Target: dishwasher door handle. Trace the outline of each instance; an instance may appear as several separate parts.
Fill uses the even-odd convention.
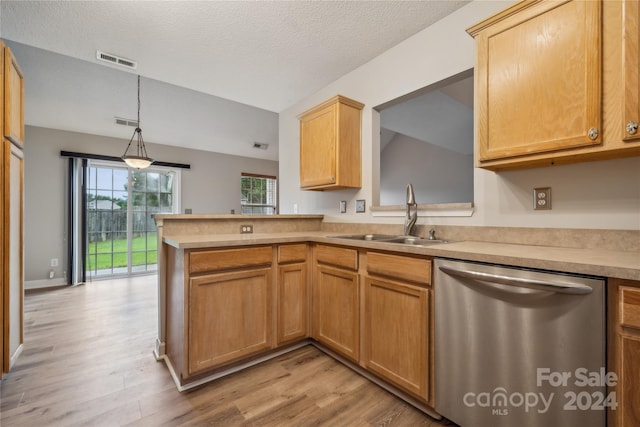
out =
[[[501,284],[518,287],[557,293],[579,295],[586,295],[592,293],[592,288],[586,285],[559,281],[553,281],[515,277],[506,275],[486,273],[482,272],[454,268],[443,265],[438,268],[443,272],[452,276],[470,279],[478,281]]]

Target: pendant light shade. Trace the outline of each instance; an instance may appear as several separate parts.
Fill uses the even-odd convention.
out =
[[[138,74],[138,127],[136,127],[132,136],[122,157],[123,160],[129,167],[137,169],[143,169],[148,167],[153,163],[153,159],[148,156],[142,135],[142,131],[140,127],[140,77]],[[136,146],[135,153],[131,146],[135,138],[136,140]],[[131,148],[131,153],[128,152]]]

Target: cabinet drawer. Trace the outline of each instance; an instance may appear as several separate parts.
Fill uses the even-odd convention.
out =
[[[330,246],[322,245],[317,245],[315,249],[317,263],[328,264],[354,270],[358,270],[358,252],[354,249]]]
[[[374,274],[390,277],[397,280],[402,279],[418,283],[431,284],[431,260],[411,257],[388,254],[373,252],[367,252],[367,273]]]
[[[640,329],[640,289],[622,286],[620,288],[620,321],[621,325]]]
[[[190,252],[190,263],[189,272],[193,274],[214,271],[256,266],[269,265],[272,263],[272,250],[271,246],[264,246],[260,247],[198,251]]]
[[[278,262],[279,264],[295,262],[302,262],[306,261],[307,257],[307,244],[289,244],[287,245],[282,245],[278,247]]]

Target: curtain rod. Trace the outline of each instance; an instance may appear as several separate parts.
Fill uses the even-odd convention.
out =
[[[59,153],[63,157],[68,157],[85,159],[100,160],[112,161],[121,162],[125,163],[120,157],[101,155],[84,153],[65,151],[64,150]],[[186,169],[190,169],[190,164],[174,163],[170,162],[154,161],[151,166],[158,166],[179,168]]]

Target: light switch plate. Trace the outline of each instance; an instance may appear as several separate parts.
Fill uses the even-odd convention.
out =
[[[543,187],[541,188],[535,188],[533,194],[533,210],[552,210],[551,201],[551,187]]]
[[[347,209],[347,202],[345,201],[340,201],[339,205],[339,209],[340,213],[346,213]]]
[[[365,200],[356,200],[356,213],[361,213],[365,212]]]

